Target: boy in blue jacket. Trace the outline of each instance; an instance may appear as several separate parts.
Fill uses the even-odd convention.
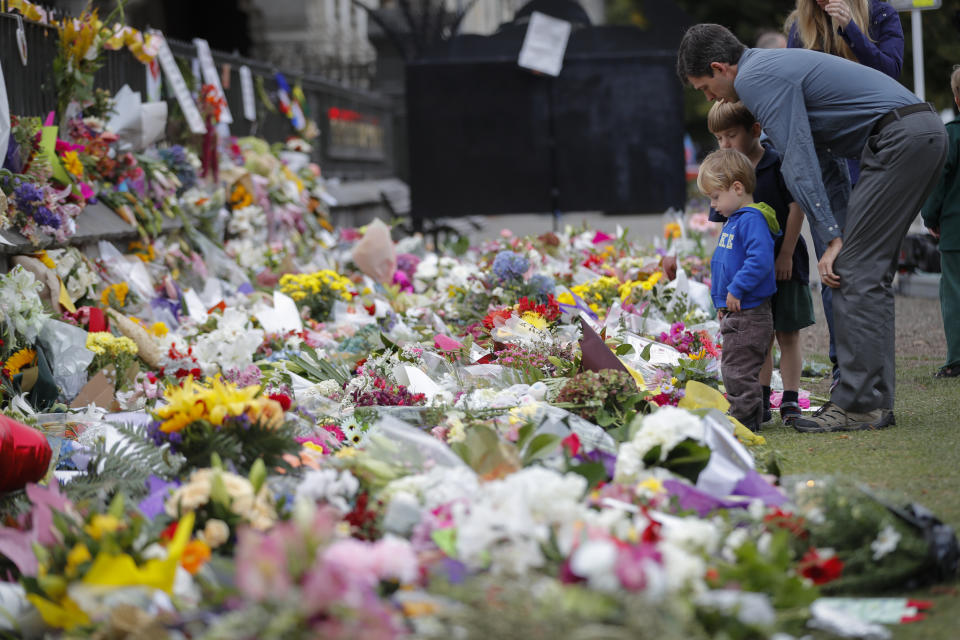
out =
[[[773,322],[770,298],[776,291],[775,274],[774,239],[780,232],[774,209],[765,204],[752,202],[756,179],[753,165],[745,155],[733,149],[721,149],[710,154],[701,164],[697,184],[702,193],[710,198],[711,207],[727,219],[711,261],[712,279],[711,294],[720,322],[722,341],[721,373],[730,405],[729,414],[754,431],[759,431],[763,414],[762,390],[759,377],[773,336]]]

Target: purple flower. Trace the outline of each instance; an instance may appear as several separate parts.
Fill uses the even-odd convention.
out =
[[[420,261],[418,256],[408,253],[402,253],[397,255],[397,269],[405,273],[408,277],[412,277],[415,272]]]
[[[21,182],[14,190],[14,197],[20,207],[24,207],[30,203],[42,201],[43,197],[41,190],[35,185],[29,182]]]
[[[61,226],[61,221],[50,209],[44,206],[38,206],[33,214],[33,218],[40,226],[44,226],[57,229]]]

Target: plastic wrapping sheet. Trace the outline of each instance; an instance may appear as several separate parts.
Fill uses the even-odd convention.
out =
[[[465,463],[444,443],[432,436],[394,417],[385,415],[366,432],[362,446],[374,459],[389,460],[393,464],[400,465],[411,474],[426,471],[437,466],[450,467],[466,467]]]
[[[728,496],[734,492],[734,488],[750,471],[754,470],[754,461],[752,456],[746,449],[733,435],[733,426],[719,410],[713,409],[701,420],[704,426],[704,439],[711,452],[710,461],[700,474],[696,484],[697,488],[717,497]]]
[[[548,433],[562,437],[566,437],[573,433],[577,435],[583,448],[588,451],[598,450],[615,455],[617,451],[616,441],[600,427],[564,409],[544,403],[539,403],[534,419],[538,424],[536,433]]]
[[[641,336],[629,331],[624,331],[621,336],[625,343],[629,344],[634,348],[633,352],[621,357],[624,362],[640,374],[648,385],[651,384],[660,367],[678,365],[681,354],[676,349]],[[649,359],[645,360],[640,356],[649,345]]]
[[[392,282],[397,266],[396,251],[390,233],[390,229],[380,219],[376,219],[368,226],[364,236],[354,247],[352,253],[352,259],[359,269],[365,274],[386,285]]]
[[[807,623],[809,627],[825,631],[841,638],[859,638],[863,640],[889,640],[892,636],[891,632],[881,625],[863,620],[851,612],[830,603],[828,599],[819,599],[810,606],[811,618]]]
[[[114,104],[113,115],[107,124],[107,129],[117,134],[121,150],[141,151],[163,137],[167,121],[168,111],[166,102],[142,102],[141,94],[132,90],[128,85],[124,85],[114,96]]]
[[[287,372],[290,378],[291,387],[299,407],[315,415],[322,415],[339,416],[341,412],[340,403],[321,394],[317,389],[318,385],[303,377],[291,372]]]
[[[112,243],[105,241],[99,241],[98,246],[101,260],[106,269],[111,281],[115,283],[126,282],[130,289],[134,293],[143,301],[147,303],[154,297],[154,283],[143,262],[137,259],[129,260]]]
[[[674,289],[679,293],[685,294],[689,303],[697,306],[709,314],[712,314],[714,310],[710,287],[702,283],[690,279],[682,268],[678,268],[677,274],[675,279],[666,285],[666,289]],[[671,308],[676,302],[676,297],[670,304]]]
[[[243,269],[221,249],[202,234],[196,234],[192,239],[198,246],[208,270],[212,274],[225,280],[235,287],[239,288],[244,285],[249,286],[249,281]]]
[[[12,637],[21,637],[28,640],[41,638],[47,629],[37,609],[27,600],[24,588],[18,583],[0,582],[0,632],[10,633]]]
[[[40,334],[40,341],[49,357],[54,380],[61,389],[63,398],[69,402],[78,394],[88,380],[87,369],[95,356],[85,345],[88,333],[81,328],[54,320],[47,320]]]

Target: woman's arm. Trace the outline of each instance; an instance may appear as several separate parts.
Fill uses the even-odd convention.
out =
[[[904,39],[899,13],[886,3],[873,0],[871,4],[868,30],[873,39],[868,38],[852,20],[845,28],[837,30],[850,47],[860,63],[880,71],[895,79],[899,79],[903,61]]]

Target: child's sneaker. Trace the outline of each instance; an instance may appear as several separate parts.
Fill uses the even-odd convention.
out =
[[[782,423],[786,426],[793,426],[793,422],[802,416],[801,409],[797,403],[789,402],[783,402],[780,408],[780,415]]]

